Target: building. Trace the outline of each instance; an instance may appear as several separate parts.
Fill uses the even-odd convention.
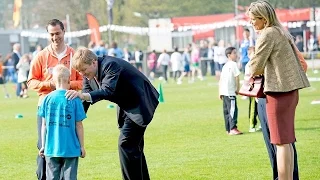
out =
[[[233,13],[221,14],[202,16],[176,17],[165,19],[149,19],[149,42],[150,46],[149,49],[154,49],[161,52],[164,49],[171,51],[176,46],[181,48],[186,47],[189,43],[196,42],[200,40],[213,38],[217,40],[223,39],[227,43],[228,43],[236,47],[243,38],[242,36],[243,28],[247,26],[250,26],[248,18],[245,13],[241,13],[236,17]],[[300,35],[303,37],[305,45],[308,40],[311,33],[316,34],[319,38],[320,22],[320,8],[316,8],[314,13],[312,8],[302,8],[300,9],[276,9],[276,12],[280,20],[283,24],[291,32],[293,36]]]

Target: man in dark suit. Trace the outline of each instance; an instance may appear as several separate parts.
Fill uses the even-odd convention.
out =
[[[16,66],[19,62],[21,57],[20,51],[21,45],[19,43],[15,43],[13,46],[12,58],[14,67],[13,68],[15,73],[14,76],[14,81],[16,81],[16,95],[17,97],[21,97],[21,83],[18,83],[17,80],[17,76],[18,70]]]
[[[118,106],[118,124],[120,129],[120,133],[118,146],[123,179],[128,180],[146,180],[150,179],[146,162],[143,150],[144,144],[144,133],[148,124],[151,122],[158,103],[158,99],[159,95],[157,91],[145,75],[144,75],[129,63],[121,59],[109,56],[97,57],[93,52],[86,48],[79,48],[74,55],[72,61],[72,65],[78,72],[84,76],[83,81],[83,90],[81,93],[76,91],[71,90],[66,93],[67,98],[72,99],[79,96],[84,102],[84,106],[86,110],[88,109],[90,104],[93,104],[101,100],[108,100],[117,104]]]

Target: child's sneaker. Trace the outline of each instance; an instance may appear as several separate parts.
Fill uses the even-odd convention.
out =
[[[254,128],[251,128],[250,127],[249,132],[253,133],[251,132],[255,132],[258,131]]]
[[[255,130],[257,131],[261,131],[262,129],[261,125]]]

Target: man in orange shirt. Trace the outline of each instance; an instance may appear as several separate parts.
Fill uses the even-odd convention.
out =
[[[36,57],[32,60],[27,85],[28,83],[28,88],[35,90],[39,94],[38,108],[44,97],[56,88],[52,80],[52,69],[58,64],[63,64],[70,69],[71,74],[70,79],[70,88],[74,90],[82,90],[82,76],[71,67],[72,62],[72,56],[74,53],[74,49],[65,44],[64,39],[65,32],[63,23],[57,19],[53,19],[48,22],[46,29],[50,36],[51,44],[50,44],[36,55]],[[36,173],[39,180],[46,179],[46,173],[45,168],[46,166],[45,159],[39,156],[38,155],[37,161],[38,168]],[[39,150],[41,147],[41,123],[42,121],[41,117],[37,116],[38,132],[38,142],[37,146]]]

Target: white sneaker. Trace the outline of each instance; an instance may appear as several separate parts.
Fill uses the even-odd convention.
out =
[[[178,85],[182,84],[182,82],[183,81],[179,80],[177,82]]]
[[[261,125],[255,130],[257,131],[261,131],[262,128]]]
[[[256,132],[256,129],[255,128],[251,128],[250,127],[249,132],[253,133],[251,132]]]

